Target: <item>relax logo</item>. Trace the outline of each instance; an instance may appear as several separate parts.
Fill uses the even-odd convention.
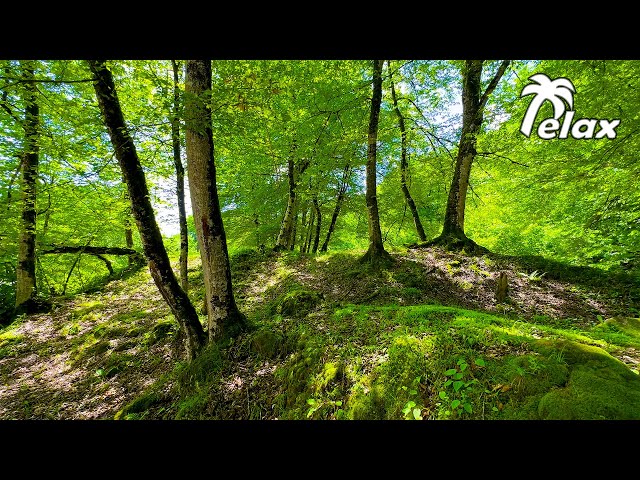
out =
[[[535,95],[531,101],[523,119],[520,130],[526,137],[530,136],[534,122],[539,110],[545,101],[550,101],[553,107],[554,117],[540,121],[537,131],[539,137],[546,140],[555,138],[559,129],[559,134],[557,138],[566,139],[570,133],[573,138],[578,139],[607,138],[612,139],[616,138],[615,128],[620,124],[620,120],[579,119],[572,124],[575,113],[573,110],[566,110],[566,105],[573,109],[573,95],[576,91],[574,86],[570,80],[562,77],[552,80],[546,75],[541,73],[533,75],[528,79],[536,83],[525,85],[520,96]],[[596,134],[596,128],[599,124],[600,129]],[[564,115],[562,123],[558,120]]]

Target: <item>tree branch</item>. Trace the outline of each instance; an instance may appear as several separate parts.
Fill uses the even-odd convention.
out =
[[[479,106],[477,111],[479,116],[481,114],[487,102],[489,96],[493,91],[496,87],[500,79],[503,75],[509,65],[511,61],[509,60],[503,60],[494,76],[487,87],[480,100]]]

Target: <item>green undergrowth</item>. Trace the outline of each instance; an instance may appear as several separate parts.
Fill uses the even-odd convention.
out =
[[[394,420],[449,419],[453,420],[566,419],[640,419],[640,376],[611,355],[628,345],[638,345],[637,319],[628,319],[604,341],[602,329],[612,329],[616,322],[605,322],[579,335],[574,331],[459,308],[433,305],[409,306],[377,306],[347,305],[333,311],[315,312],[304,317],[288,319],[278,313],[235,341],[246,346],[242,362],[256,366],[269,362],[276,365],[272,379],[275,386],[269,397],[272,418],[287,419]],[[228,345],[210,347],[192,364],[181,364],[162,382],[173,385],[172,405],[164,408],[163,418],[190,419],[225,418],[220,406],[220,381],[237,360],[237,348]],[[130,413],[120,418],[147,418],[141,408],[158,400],[157,385],[123,410]]]
[[[218,344],[207,346],[193,362],[174,361],[174,368],[159,375],[155,381],[116,413],[116,420],[175,419],[452,420],[640,419],[640,377],[636,367],[640,348],[640,322],[635,311],[588,322],[542,315],[525,318],[515,314],[503,315],[426,302],[423,268],[411,261],[398,261],[393,268],[379,270],[357,262],[359,255],[342,253],[307,256],[291,253],[240,251],[231,256],[232,273],[240,310],[248,316],[248,329]],[[88,366],[96,381],[105,382],[140,368],[151,349],[175,344],[178,325],[161,302],[147,274],[139,273],[127,279],[110,282],[111,293],[76,298],[58,332],[67,341],[71,366]],[[18,321],[0,331],[0,360],[17,355],[23,334]],[[190,296],[195,303],[205,298],[200,270],[192,267],[189,271]],[[352,286],[360,294],[352,304],[331,297],[331,291]],[[137,296],[135,307],[119,302],[117,309],[110,296],[129,291]],[[474,261],[475,271],[485,278],[489,260]],[[453,276],[461,262],[448,262]],[[522,269],[529,275],[538,270]]]

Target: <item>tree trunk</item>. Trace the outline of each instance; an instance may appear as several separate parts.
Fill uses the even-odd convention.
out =
[[[326,237],[320,249],[320,252],[326,252],[328,248],[329,241],[334,230],[341,207],[346,191],[348,185],[348,181],[350,170],[349,163],[345,167],[341,184],[336,201],[336,203],[328,229]]]
[[[288,159],[287,164],[288,192],[287,205],[285,213],[274,249],[276,251],[285,250],[290,243],[290,238],[291,238],[296,200],[296,193],[295,164],[293,156],[295,149],[295,144],[293,144],[290,156]]]
[[[368,149],[366,167],[366,192],[365,196],[367,208],[368,220],[369,248],[360,261],[369,262],[375,265],[382,262],[387,263],[393,259],[384,248],[381,232],[377,201],[376,170],[377,140],[380,107],[382,96],[382,60],[373,60],[373,81],[371,105],[368,134]]]
[[[303,210],[301,222],[300,233],[300,253],[304,253],[304,248],[306,235],[307,217],[308,209],[305,205],[305,207]]]
[[[454,174],[449,193],[442,235],[458,238],[465,241],[466,237],[464,231],[464,219],[466,196],[472,163],[476,153],[476,140],[484,116],[479,110],[481,91],[482,60],[467,60],[463,72],[463,90],[462,94],[463,112],[463,124]]]
[[[127,203],[127,206],[125,210],[124,224],[125,242],[126,247],[133,250],[133,235],[131,217],[131,211],[129,195],[126,186],[126,181],[124,176],[122,176],[122,182],[125,186],[124,198]],[[136,264],[136,260],[131,254],[128,258],[128,266],[130,267]]]
[[[297,232],[298,216],[298,210],[296,207],[296,211],[294,216],[293,227],[290,241],[289,250],[293,251],[295,247]]]
[[[152,276],[156,285],[182,329],[188,359],[193,359],[206,341],[203,329],[197,314],[186,293],[181,289],[172,269],[152,207],[145,177],[132,139],[124,119],[111,73],[107,68],[104,61],[89,60],[89,66],[95,78],[94,85],[99,105],[126,183],[132,210],[140,236],[144,253]]]
[[[321,227],[321,222],[322,216],[320,207],[318,203],[317,196],[314,196],[313,200],[313,204],[315,209],[317,222],[316,224],[314,241],[312,251],[313,254],[317,253],[319,243]]]
[[[315,209],[312,209],[310,213],[309,225],[305,236],[305,240],[302,254],[303,253],[308,253],[311,246],[314,224],[315,226]]]
[[[401,184],[401,189],[412,214],[416,231],[421,242],[426,241],[426,236],[414,201],[409,191],[407,184],[407,172],[408,168],[407,151],[407,135],[405,125],[404,118],[398,106],[395,89],[392,77],[390,72],[390,79],[392,99],[395,112],[398,119],[398,124],[401,134],[401,160],[400,164]],[[389,71],[391,69],[390,61],[388,62]]]
[[[477,136],[482,125],[484,108],[489,97],[511,61],[507,60],[503,61],[485,91],[481,94],[481,79],[484,60],[467,60],[462,70],[463,82],[462,100],[463,106],[463,123],[454,173],[449,192],[442,234],[428,244],[442,244],[455,248],[464,248],[470,251],[483,252],[487,250],[468,239],[464,231],[464,226],[466,199],[471,169],[476,153],[476,146]]]
[[[181,158],[180,133],[179,126],[179,104],[180,100],[179,81],[179,68],[176,60],[171,60],[173,69],[174,86],[173,109],[171,121],[172,140],[173,148],[173,155],[176,172],[177,188],[176,192],[177,196],[178,204],[180,235],[180,277],[182,289],[188,293],[188,231],[185,205],[184,170]]]
[[[31,61],[21,62],[22,74],[24,79],[23,96],[23,101],[25,105],[25,113],[23,125],[24,133],[24,144],[21,162],[22,166],[22,198],[23,202],[22,215],[22,227],[20,232],[18,257],[16,273],[16,309],[25,304],[27,308],[36,295],[35,255],[36,241],[36,203],[39,151],[39,107],[37,99],[37,91],[34,79],[35,62]]]
[[[193,214],[201,256],[206,295],[210,341],[217,341],[223,337],[237,334],[246,324],[246,318],[238,311],[232,289],[231,274],[226,239],[217,192],[211,110],[204,92],[211,91],[211,60],[189,60],[186,65],[185,100],[186,138],[187,164]]]

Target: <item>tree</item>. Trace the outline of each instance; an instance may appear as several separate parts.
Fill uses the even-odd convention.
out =
[[[407,156],[407,133],[406,131],[404,117],[399,108],[393,80],[393,76],[391,70],[391,64],[388,60],[388,65],[391,91],[394,110],[398,120],[398,125],[401,136],[401,153],[400,170],[401,188],[407,204],[411,211],[417,233],[419,238],[422,242],[426,241],[426,236],[414,201],[409,191],[407,184],[408,163]]]
[[[462,94],[463,114],[463,123],[459,143],[455,169],[449,192],[445,215],[443,230],[439,237],[433,240],[429,244],[443,244],[453,248],[465,248],[469,250],[484,250],[466,236],[464,230],[464,222],[466,199],[471,169],[476,153],[476,144],[483,120],[483,114],[487,101],[509,64],[509,60],[502,61],[495,74],[482,94],[482,72],[484,60],[467,60],[462,68],[463,86]]]
[[[373,60],[373,79],[371,105],[368,132],[368,146],[366,168],[366,191],[365,196],[368,218],[369,248],[360,261],[369,262],[374,265],[391,262],[392,258],[384,248],[380,226],[376,188],[376,160],[377,138],[379,118],[382,95],[382,72],[383,60]]]
[[[171,267],[168,257],[149,197],[146,181],[134,144],[123,116],[112,75],[104,60],[89,60],[88,64],[95,78],[94,86],[99,106],[127,187],[132,213],[135,219],[151,274],[157,287],[180,325],[184,340],[187,358],[192,360],[205,343],[204,331],[194,308],[187,295],[180,287]]]
[[[36,192],[37,187],[39,152],[39,108],[37,96],[37,91],[34,79],[35,62],[31,61],[21,62],[23,81],[23,100],[25,112],[23,124],[24,134],[23,151],[21,160],[22,182],[21,186],[23,203],[22,212],[22,227],[20,231],[19,250],[16,273],[17,277],[16,286],[16,308],[30,310],[29,303],[33,303],[36,292]]]
[[[180,277],[182,289],[188,293],[188,231],[185,206],[184,183],[184,169],[181,159],[179,115],[180,99],[179,80],[179,68],[176,61],[172,59],[173,80],[174,82],[173,109],[171,121],[171,131],[173,150],[173,156],[176,172],[176,177],[177,183],[176,192],[178,203],[180,238]]]
[[[246,319],[237,308],[232,288],[231,273],[225,233],[217,191],[211,111],[206,92],[210,92],[212,87],[211,60],[191,60],[186,63],[185,104],[187,166],[194,220],[202,264],[206,296],[209,339],[215,341],[226,335],[234,335],[246,325]]]

